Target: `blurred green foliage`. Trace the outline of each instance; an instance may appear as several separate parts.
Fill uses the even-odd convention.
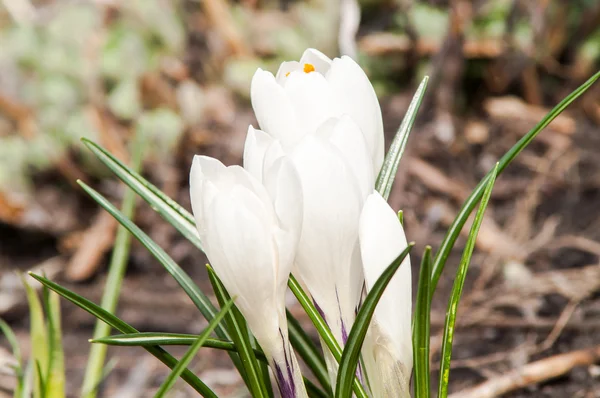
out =
[[[126,143],[134,129],[149,137],[149,157],[171,155],[184,131],[203,122],[203,110],[210,105],[205,89],[215,83],[248,100],[250,79],[258,66],[275,72],[282,60],[297,59],[306,47],[316,47],[333,57],[337,55],[337,23],[342,16],[337,2],[320,0],[283,2],[263,1],[256,3],[217,1],[209,3],[225,6],[225,14],[211,14],[206,4],[198,1],[131,0],[110,5],[100,3],[47,1],[33,20],[16,22],[0,9],[0,99],[7,98],[25,107],[30,114],[21,121],[0,109],[0,191],[32,195],[30,177],[37,171],[47,169],[61,160],[67,151],[76,151],[79,165],[92,175],[100,175],[102,169],[84,152],[77,151],[81,136],[102,142],[99,124],[92,111],[104,112],[114,118]],[[477,71],[477,80],[485,77],[486,65],[495,61],[486,49],[495,46],[505,53],[514,52],[536,62],[552,57],[560,63],[564,59],[579,67],[579,80],[592,73],[600,58],[600,27],[581,33],[586,16],[598,8],[595,0],[556,1],[527,3],[508,0],[488,0],[471,4],[463,29],[466,42],[474,42],[483,50],[481,55],[468,55],[466,72]],[[418,82],[426,72],[431,74],[433,57],[443,44],[453,23],[451,8],[437,1],[417,0],[397,3],[378,0],[359,0],[363,13],[358,37],[359,61],[369,74],[378,93],[384,95],[395,93],[405,85]],[[382,33],[393,43],[408,43],[405,49],[379,50],[365,39]],[[167,98],[153,98],[145,86],[146,78],[158,76],[167,87]],[[167,72],[175,63],[187,71],[176,79]],[[225,32],[232,28],[238,37],[237,51]],[[564,57],[570,51],[574,56]]]
[[[29,179],[32,171],[46,168],[56,162],[82,137],[98,139],[98,132],[89,111],[89,106],[107,107],[123,124],[133,126],[160,144],[152,147],[160,151],[170,150],[183,130],[183,123],[177,113],[167,108],[147,109],[141,99],[141,79],[146,73],[157,71],[166,57],[182,57],[186,38],[182,20],[173,4],[156,0],[136,0],[122,3],[115,16],[91,3],[69,2],[29,23],[11,23],[0,30],[0,68],[3,72],[1,94],[31,110],[30,131],[0,131],[0,190],[31,194]],[[88,156],[85,150],[80,156]],[[95,173],[93,168],[87,172]]]

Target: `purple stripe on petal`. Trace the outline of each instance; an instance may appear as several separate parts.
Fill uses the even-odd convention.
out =
[[[337,286],[335,289],[337,302],[338,304],[338,308],[340,315],[341,328],[342,336],[342,345],[346,344],[348,338],[348,334],[342,316],[341,318],[342,313],[341,306],[337,289]]]
[[[361,384],[365,385],[363,377],[363,375],[362,364],[360,360],[357,364],[356,376],[361,383]]]
[[[342,342],[344,346],[346,345],[348,338],[348,333],[343,318],[341,318],[341,312],[342,314],[341,307],[338,293],[337,288],[337,286],[335,290],[336,294],[336,298],[338,303],[338,307],[340,315],[341,330],[342,336]],[[356,372],[356,375],[360,382],[363,383],[362,367],[361,366],[360,361],[359,361]]]
[[[289,354],[289,345],[285,343],[287,342],[283,335],[283,333],[280,328],[279,333],[281,338],[281,342],[283,346],[284,360],[286,369],[282,370],[280,366],[276,363],[274,363],[274,370],[278,385],[282,398],[295,398],[296,394],[296,388],[293,373],[293,363]]]
[[[345,324],[342,318],[341,323],[341,328],[343,345],[345,345],[346,344],[348,339],[348,335]]]
[[[284,375],[280,367],[275,363],[275,374],[277,382],[282,398],[295,398],[296,394],[295,387],[294,383],[292,379],[287,379]],[[289,374],[289,365],[287,370]]]
[[[288,356],[288,351],[289,347],[286,343],[283,334],[283,333],[280,328],[279,331],[284,349],[284,356],[289,380],[293,380],[293,363],[290,362],[290,358]]]

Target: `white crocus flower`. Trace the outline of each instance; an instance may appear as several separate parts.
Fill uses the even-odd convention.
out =
[[[261,129],[273,137],[279,139],[284,147],[296,145],[305,135],[315,131],[326,120],[344,115],[350,115],[364,134],[371,161],[374,174],[378,174],[384,158],[384,139],[382,117],[377,97],[368,77],[355,61],[346,56],[332,60],[315,49],[308,49],[304,53],[299,62],[294,61],[282,63],[276,75],[260,69],[254,75],[251,87],[252,104]]]
[[[231,296],[237,297],[235,302],[266,355],[276,377],[283,398],[306,397],[306,392],[298,364],[289,343],[285,307],[285,293],[289,275],[294,259],[302,223],[302,195],[298,175],[288,158],[280,157],[264,172],[262,184],[248,172],[239,166],[226,167],[216,159],[204,156],[195,156],[190,175],[191,203],[201,241],[211,265]]]
[[[377,306],[363,346],[362,353],[373,397],[410,397],[409,383],[413,364],[413,358],[411,337],[411,267],[408,255],[388,285]],[[378,192],[373,192],[367,199],[361,215],[359,233],[365,280],[367,291],[371,289],[384,270],[388,267],[407,246],[405,234],[396,214]]]
[[[314,301],[339,343],[344,346],[355,318],[355,312],[359,302],[364,281],[358,239],[359,219],[365,199],[373,190],[374,178],[370,157],[363,133],[349,116],[328,119],[312,132],[304,136],[295,146],[284,149],[280,142],[261,130],[249,129],[244,154],[244,167],[259,179],[264,177],[264,170],[278,158],[287,152],[300,177],[303,195],[303,225],[296,258],[295,272],[306,286]],[[331,377],[334,382],[337,371],[337,365],[326,349],[326,356]]]

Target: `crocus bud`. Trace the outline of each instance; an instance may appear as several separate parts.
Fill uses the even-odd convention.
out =
[[[363,281],[361,261],[358,249],[358,223],[364,200],[373,187],[373,175],[363,135],[357,125],[348,117],[327,120],[313,133],[309,134],[295,147],[290,156],[299,173],[304,197],[303,226],[298,248],[296,263],[300,275],[339,343],[343,346],[354,320],[356,308],[359,303]]]
[[[305,397],[306,393],[298,365],[289,343],[284,297],[290,272],[294,259],[302,223],[302,195],[298,175],[289,159],[280,156],[263,174],[264,185],[240,166],[226,167],[216,159],[204,156],[194,156],[190,177],[191,203],[201,241],[212,267],[231,296],[237,297],[235,302],[270,362],[283,398]]]
[[[354,320],[364,281],[358,239],[358,223],[364,201],[373,189],[374,179],[370,157],[363,133],[355,122],[348,115],[337,118],[328,119],[312,132],[307,134],[294,146],[284,148],[279,141],[263,131],[250,128],[244,152],[244,166],[255,176],[264,180],[265,170],[286,152],[298,173],[302,189],[303,201],[303,225],[298,247],[294,272],[306,287],[340,345],[345,344]],[[337,363],[326,349],[325,354],[331,379],[335,381],[337,373]]]
[[[408,255],[391,280],[378,303],[363,346],[362,354],[373,397],[410,397],[409,385],[413,362],[411,335],[411,271],[410,260]],[[384,270],[388,267],[407,246],[405,234],[396,214],[379,193],[375,191],[367,199],[361,214],[359,231],[361,252],[367,293],[371,289]]]
[[[332,60],[315,49],[307,49],[300,61],[284,62],[275,75],[259,69],[254,75],[251,88],[252,104],[261,130],[249,129],[244,154],[244,165],[257,179],[264,179],[264,170],[279,157],[285,154],[289,156],[299,174],[303,193],[303,226],[298,247],[294,272],[306,287],[339,343],[343,346],[354,321],[364,281],[358,236],[358,223],[365,199],[374,190],[374,180],[382,165],[384,153],[384,138],[381,111],[374,89],[362,69],[349,56]],[[324,350],[330,375],[334,382],[338,367],[329,352]]]
[[[251,87],[252,104],[261,129],[273,137],[281,140],[284,147],[297,144],[305,135],[315,131],[323,123],[330,118],[350,115],[364,135],[374,174],[377,175],[383,162],[384,152],[384,141],[382,117],[377,97],[367,76],[355,61],[346,56],[332,60],[315,49],[308,49],[304,53],[299,62],[294,61],[282,63],[276,76],[260,69],[254,75]]]
[[[359,301],[363,282],[362,267],[358,244],[358,223],[364,201],[373,188],[374,181],[369,154],[361,130],[349,116],[326,120],[315,131],[304,136],[302,140],[288,150],[290,159],[299,175],[303,198],[303,225],[296,257],[296,269],[300,278],[306,286],[340,344],[344,344],[355,317],[355,311]],[[285,153],[278,141],[262,131],[249,128],[244,154],[244,165],[257,179],[264,175],[264,169]]]

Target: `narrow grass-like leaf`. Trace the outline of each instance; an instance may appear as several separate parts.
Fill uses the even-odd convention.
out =
[[[19,369],[23,370],[22,369],[22,357],[20,348],[19,343],[14,332],[7,322],[0,318],[0,331],[5,337],[11,348],[13,357],[14,357],[18,365]]]
[[[109,269],[100,306],[113,314],[116,310],[122,283],[126,270],[131,240],[131,234],[122,226],[118,227],[109,266]],[[103,377],[107,347],[103,345],[91,345],[83,382],[81,396],[85,398],[95,398],[97,394],[97,388]],[[138,171],[141,166],[145,144],[142,134],[137,133],[133,142],[132,170]],[[136,193],[128,188],[125,193],[122,205],[122,214],[129,219],[133,219],[135,205]],[[99,338],[110,334],[110,327],[105,323],[97,320],[92,338]]]
[[[45,288],[48,292],[45,299],[47,311],[48,337],[49,342],[48,349],[49,360],[48,365],[46,386],[45,388],[47,396],[55,398],[65,397],[65,386],[66,382],[65,378],[64,355],[62,340],[61,317],[59,296]]]
[[[168,391],[172,388],[176,381],[187,367],[203,344],[218,324],[228,312],[233,304],[233,300],[231,300],[223,305],[221,310],[210,322],[207,328],[200,334],[196,340],[174,368],[169,376],[165,380],[155,395],[155,398],[163,398]]]
[[[317,379],[326,392],[332,392],[331,386],[329,381],[327,368],[324,359],[310,338],[302,328],[298,321],[294,318],[288,310],[286,310],[288,324],[288,328],[290,341],[297,354],[301,357]]]
[[[258,357],[256,357],[260,372],[261,378],[262,378],[262,382],[265,388],[269,398],[274,398],[274,393],[272,385],[271,380],[269,369],[269,364],[266,362],[260,361]],[[257,342],[255,337],[250,333],[251,342],[253,349],[255,353],[260,348]]]
[[[386,269],[377,280],[373,287],[367,295],[357,315],[348,337],[339,366],[336,384],[335,398],[347,398],[351,397],[352,385],[355,375],[360,355],[361,348],[377,304],[383,294],[385,289],[393,276],[413,247],[415,243],[410,243],[407,247]]]
[[[166,195],[136,172],[128,167],[117,159],[102,147],[86,139],[83,139],[84,144],[110,169],[126,184],[143,198],[147,202],[167,221],[177,229],[185,237],[198,248],[202,250],[201,242],[196,231],[195,224],[193,216],[173,200]],[[300,356],[307,364],[315,374],[322,373],[324,366],[318,367],[311,366],[319,363],[314,360],[314,355],[312,357],[304,355],[309,355],[311,351],[316,353],[320,356],[315,345],[301,328],[294,331],[291,327],[290,339],[293,346],[297,349]],[[304,347],[309,350],[302,350],[298,343],[304,341]],[[223,340],[229,337],[222,336],[218,334]],[[319,380],[324,380],[319,376]],[[241,366],[237,366],[239,370]]]
[[[413,345],[414,367],[414,388],[415,398],[430,398],[430,321],[431,299],[430,289],[431,287],[431,272],[432,268],[431,247],[427,246],[424,252],[421,263],[414,317],[413,328]]]
[[[217,311],[215,307],[206,296],[193,281],[177,263],[145,233],[134,223],[120,212],[113,204],[92,188],[83,182],[78,180],[79,185],[99,204],[107,211],[124,227],[158,260],[178,283],[207,320],[211,321]],[[244,379],[246,377],[239,359],[236,353],[230,353],[231,359]],[[228,340],[231,339],[228,332],[222,325],[218,325],[215,331],[218,337]]]
[[[33,391],[34,385],[33,387],[34,371],[34,365],[32,361],[28,360],[26,367],[25,367],[23,388],[20,396],[14,395],[14,398],[31,398],[33,395]]]
[[[191,334],[167,333],[143,332],[137,333],[121,334],[109,336],[95,340],[90,340],[91,343],[119,346],[138,346],[143,347],[161,345],[191,346],[200,336]],[[203,347],[229,351],[237,352],[237,349],[233,342],[210,338],[207,338],[204,342]],[[317,387],[305,378],[305,382],[309,396],[322,397],[328,397],[329,395]],[[267,359],[262,351],[258,349],[254,349],[254,353],[257,359],[263,363],[267,363]]]
[[[135,171],[128,167],[99,145],[83,137],[82,142],[120,179],[133,190],[167,221],[174,226],[191,242],[202,251],[201,243],[195,226],[194,217],[175,201],[169,197]]]
[[[237,349],[245,371],[247,384],[252,396],[259,398],[269,396],[265,386],[261,378],[261,372],[250,341],[246,322],[239,310],[235,306],[225,317],[232,340]],[[222,306],[229,301],[229,295],[221,282],[211,267],[207,265],[208,275],[219,304]]]
[[[20,348],[19,343],[14,332],[10,326],[4,320],[0,318],[0,331],[4,335],[10,346],[12,351],[12,354],[15,359],[16,363],[13,367],[17,381],[14,392],[14,397],[19,398],[23,396],[24,385],[25,381],[25,376],[23,368],[23,360]]]
[[[29,275],[41,283],[45,286],[89,313],[123,333],[139,333],[139,331],[114,315],[105,310],[98,305],[83,297],[43,277],[30,272]],[[217,396],[196,376],[190,370],[185,370],[181,376],[188,384],[204,397],[217,398]],[[171,369],[176,365],[178,361],[161,347],[157,346],[145,346],[144,348]]]
[[[498,171],[499,165],[497,163],[486,186],[480,205],[473,222],[454,282],[447,309],[442,342],[442,346],[440,376],[438,395],[439,398],[446,398],[448,394],[448,387],[450,371],[450,365],[457,312],[468,270],[475,245],[477,236],[488,204]]]
[[[448,229],[444,238],[434,258],[432,276],[432,285],[431,292],[434,292],[449,255],[462,229],[468,218],[481,198],[491,176],[492,172],[491,170],[480,182],[463,204],[456,217]],[[509,165],[520,152],[530,144],[532,140],[562,112],[566,108],[591,87],[600,77],[600,72],[599,71],[564,99],[557,105],[534,127],[505,154],[499,161],[498,175]]]
[[[192,334],[166,333],[145,332],[140,333],[119,334],[96,339],[91,339],[90,342],[93,343],[120,346],[137,346],[172,345],[181,345],[185,346],[192,345],[199,336]],[[204,347],[212,348],[226,351],[237,352],[237,349],[233,342],[211,338],[207,338],[204,343]],[[257,359],[266,363],[266,359],[262,351],[258,349],[254,349],[254,353]]]
[[[46,383],[41,364],[38,360],[35,363],[35,368],[37,377],[35,379],[34,393],[34,397],[38,396],[41,398],[45,398],[46,396],[46,389],[45,387]]]
[[[414,124],[416,117],[418,111],[425,93],[429,77],[425,76],[414,95],[409,106],[405,116],[393,140],[389,150],[384,160],[383,164],[376,181],[376,190],[387,200],[389,197],[399,164],[407,143],[410,132]]]
[[[107,211],[123,226],[159,261],[178,283],[207,320],[211,321],[218,311],[206,296],[193,281],[169,255],[161,248],[145,233],[136,225],[122,214],[113,204],[100,194],[82,181],[77,181],[80,185],[91,197]],[[226,330],[220,324],[215,330],[221,338],[230,339]]]
[[[290,275],[288,286],[295,296],[314,325],[321,338],[336,360],[339,363],[342,357],[342,351],[340,346],[324,319],[323,319],[310,298],[302,288],[293,275]],[[352,387],[355,393],[358,398],[364,398],[368,397],[360,381],[355,377],[352,383]]]
[[[119,178],[127,185],[144,199],[160,215],[193,244],[199,249],[203,250],[199,237],[197,233],[193,216],[182,207],[175,201],[162,192],[156,187],[135,171],[129,168],[117,159],[106,150],[97,144],[86,139],[82,139],[85,145]],[[301,328],[296,330],[297,333],[291,333],[290,338],[292,345],[297,349],[296,343],[299,342],[295,337],[301,337],[307,347],[310,345],[312,351],[318,353],[318,349]],[[308,366],[315,362],[303,356],[309,351],[298,350],[299,355],[306,362]],[[232,357],[234,363],[244,378],[243,370],[240,361],[238,357]],[[215,331],[221,339],[229,339],[229,336],[225,336],[219,333],[219,328]],[[315,374],[319,373],[321,369],[316,368],[312,369]],[[287,319],[291,319],[289,313]]]
[[[49,365],[48,344],[48,335],[45,323],[42,304],[36,292],[28,283],[23,276],[22,281],[25,288],[29,308],[30,318],[31,357],[32,362],[36,368],[34,375],[34,398],[40,398],[45,395],[45,381],[47,377],[46,371]]]
[[[198,339],[199,335],[175,333],[145,332],[139,333],[119,334],[88,340],[92,343],[119,346],[141,346],[168,345],[180,345],[187,346],[191,345]],[[210,347],[210,340],[219,341],[219,348],[226,350],[236,350],[233,343],[209,338],[205,342],[204,346]]]
[[[162,192],[155,186],[142,177],[139,173],[125,165],[106,150],[95,143],[86,139],[82,139],[85,145],[121,180],[148,203],[162,217],[173,226],[187,239],[199,249],[203,250],[195,225],[193,216],[175,201]],[[168,264],[180,269],[176,272],[183,279],[178,283],[187,285],[187,289],[193,294],[189,296],[209,322],[217,311],[212,304],[194,283],[188,284],[191,280],[177,264],[169,258]],[[236,353],[230,353],[230,357],[244,380],[246,377],[240,359]],[[230,336],[225,328],[220,325],[214,330],[216,334],[220,339],[230,340]],[[159,247],[162,257],[169,257]],[[157,257],[163,266],[168,267],[161,259]],[[155,246],[157,246],[148,238],[146,239]],[[113,206],[107,200],[105,204]]]

